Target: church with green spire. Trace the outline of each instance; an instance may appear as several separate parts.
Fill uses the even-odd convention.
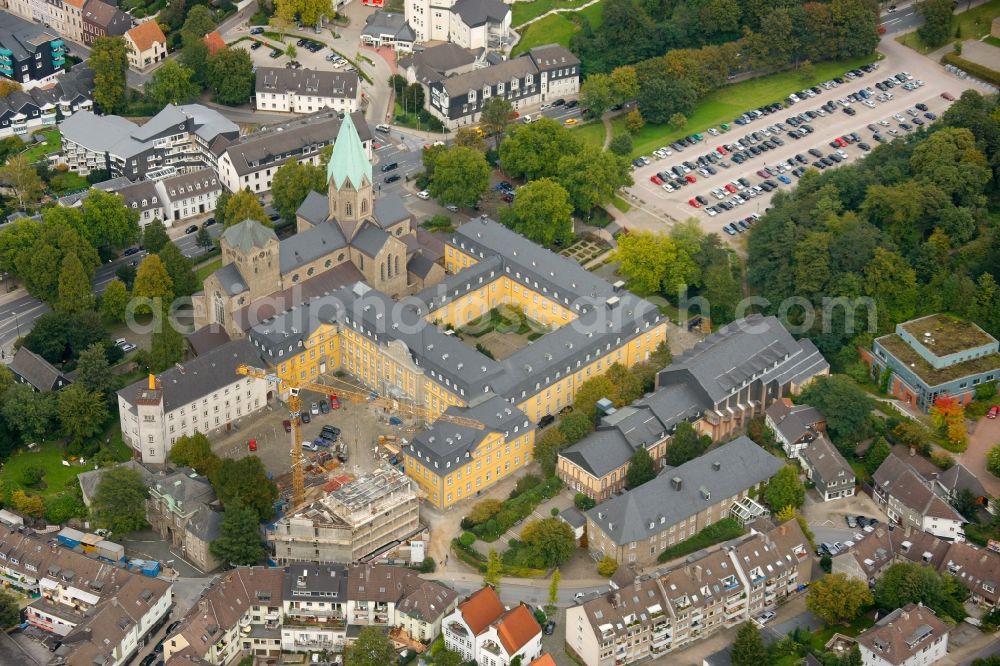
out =
[[[413,218],[398,193],[386,193],[376,197],[372,164],[357,131],[357,124],[366,122],[361,111],[342,117],[327,168],[327,194],[310,192],[296,212],[296,234],[281,240],[261,223],[250,219],[228,227],[220,238],[223,266],[205,280],[204,291],[196,296],[196,325],[223,328],[230,337],[242,337],[252,325],[347,284],[362,281],[379,291],[397,298],[416,292],[443,279],[443,242],[413,224]]]

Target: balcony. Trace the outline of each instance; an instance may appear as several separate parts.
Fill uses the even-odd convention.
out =
[[[293,643],[295,647],[312,649],[313,648],[322,650],[323,649],[331,650],[335,647],[335,643],[332,641],[317,639],[295,639]]]
[[[338,615],[333,615],[325,617],[306,614],[300,615],[286,615],[283,624],[286,626],[303,626],[330,629],[339,629],[344,627],[345,623],[343,617]]]
[[[500,647],[491,641],[485,641],[481,648],[492,654],[499,657],[501,655],[501,651]]]

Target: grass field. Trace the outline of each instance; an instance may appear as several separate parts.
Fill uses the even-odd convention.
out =
[[[612,196],[612,204],[620,211],[624,213],[629,211],[632,206],[626,201],[617,194]]]
[[[777,73],[726,86],[707,95],[698,105],[683,129],[675,130],[666,125],[647,124],[633,136],[633,156],[642,155],[694,132],[700,132],[723,123],[731,123],[735,117],[750,109],[781,100],[791,92],[821,82],[872,61],[871,57],[860,57],[848,60],[819,63],[814,65],[815,75],[809,82],[803,81],[795,71]],[[615,134],[626,132],[623,117],[619,116],[613,120]],[[592,131],[584,135],[584,139],[593,143],[603,142],[603,138]]]
[[[511,58],[537,46],[553,43],[557,43],[567,47],[571,37],[579,30],[579,26],[563,14],[556,14],[544,18],[530,25],[522,32],[521,39],[511,53]]]
[[[951,35],[953,39],[979,39],[990,33],[992,19],[1000,15],[1000,0],[989,0],[991,1],[970,10],[955,15],[952,20]],[[924,44],[915,31],[896,37],[899,43],[925,54],[941,47],[930,47]],[[989,42],[996,45],[1000,44]]]
[[[37,133],[44,135],[46,141],[38,143],[32,143],[33,138],[29,137],[28,141],[26,141],[27,147],[22,154],[31,164],[43,159],[46,155],[61,151],[61,132],[55,128],[51,128]]]
[[[515,28],[530,20],[542,15],[554,9],[574,9],[586,3],[589,0],[533,0],[529,2],[522,1],[513,3],[511,7],[512,13],[512,20],[511,25]]]
[[[606,134],[604,124],[600,122],[593,121],[582,125],[578,125],[575,130],[586,142],[601,146],[603,145]]]
[[[18,451],[9,458],[0,471],[0,485],[6,488],[23,488],[22,478],[26,469],[36,466],[44,470],[43,482],[38,487],[24,488],[32,493],[47,498],[73,488],[76,484],[77,474],[92,468],[92,465],[82,465],[78,463],[71,463],[69,467],[62,464],[62,460],[66,458],[64,446],[56,442],[46,442],[29,451],[26,449]]]
[[[195,274],[198,279],[199,283],[203,283],[206,278],[217,269],[221,268],[222,264],[221,257],[214,260],[198,266],[195,270]]]
[[[996,47],[1000,47],[1000,39],[992,36],[988,36],[981,40],[986,43]]]
[[[604,6],[599,2],[576,13],[581,16],[585,16],[588,20],[592,29],[597,29],[603,22],[602,7]]]

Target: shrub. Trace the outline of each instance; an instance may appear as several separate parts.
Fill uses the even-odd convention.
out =
[[[436,563],[434,559],[430,556],[426,556],[419,566],[420,573],[433,573],[436,569]]]
[[[611,153],[621,156],[627,156],[631,154],[633,147],[633,141],[631,135],[626,133],[615,136],[610,142],[608,147]]]
[[[35,465],[31,465],[24,469],[21,476],[21,481],[23,485],[31,487],[39,485],[44,477],[45,471],[42,467]]]
[[[597,570],[598,574],[609,578],[614,575],[618,568],[618,564],[617,561],[609,556],[606,556],[600,560],[597,565]]]
[[[476,535],[471,532],[466,531],[461,534],[459,539],[460,543],[464,546],[471,546],[476,540]]]
[[[659,555],[658,560],[664,562],[692,553],[712,545],[738,537],[743,534],[743,528],[737,521],[731,518],[726,518],[708,526],[697,534],[666,549]]]
[[[514,488],[508,498],[513,499],[534,488],[540,485],[542,482],[541,478],[533,474],[528,474],[518,480]]]
[[[578,510],[585,511],[593,508],[596,504],[594,500],[582,492],[578,492],[574,497],[574,504]]]
[[[1000,86],[1000,73],[993,69],[966,59],[954,53],[948,53],[942,59],[943,62],[950,64],[965,71],[972,76],[986,82],[996,86]]]
[[[930,461],[943,470],[947,470],[954,466],[955,462],[954,458],[949,453],[942,451],[933,451],[930,456]]]

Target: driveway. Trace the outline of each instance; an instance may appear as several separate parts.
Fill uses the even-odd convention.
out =
[[[994,445],[1000,444],[1000,419],[991,419],[981,418],[976,425],[974,431],[970,436],[968,448],[964,453],[955,455],[956,460],[967,467],[979,480],[991,496],[1000,498],[1000,480],[988,471],[986,467],[986,455]]]

